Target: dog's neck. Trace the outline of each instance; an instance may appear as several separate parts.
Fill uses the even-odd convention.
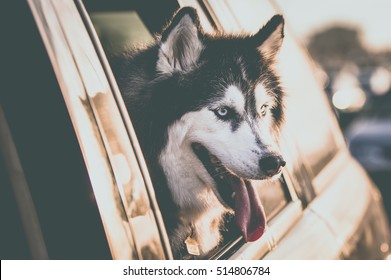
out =
[[[218,245],[221,239],[220,228],[224,214],[228,211],[218,200],[212,189],[213,179],[207,174],[199,160],[192,150],[191,144],[183,141],[185,130],[180,122],[171,126],[169,130],[167,142],[159,157],[159,163],[165,176],[173,201],[178,208],[179,212],[178,216],[180,223],[173,234],[181,244],[175,244],[181,247],[186,246],[184,242],[190,238],[198,249],[200,254],[204,254],[208,252]],[[198,167],[201,169],[195,172]],[[202,175],[204,170],[205,175]]]

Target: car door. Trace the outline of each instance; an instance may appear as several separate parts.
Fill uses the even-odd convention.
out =
[[[181,6],[190,5],[196,8],[200,15],[202,25],[207,32],[221,31],[230,32],[254,32],[276,12],[268,1],[168,1],[163,9],[154,9],[150,2],[118,1],[77,1],[31,0],[28,3],[41,36],[55,74],[80,150],[76,151],[83,159],[93,197],[96,203],[111,256],[115,259],[171,259],[172,255],[160,210],[154,191],[154,183],[150,179],[136,135],[110,67],[110,58],[113,53],[153,39],[153,33],[158,32],[174,11]],[[300,83],[299,76],[310,71],[309,62],[302,50],[293,40],[288,28],[281,56],[287,62],[297,61],[299,70],[292,74],[288,67],[281,66],[282,78],[298,93],[299,99],[288,102],[288,117],[296,126],[288,123],[287,128],[283,133],[281,148],[288,163],[281,180],[272,183],[258,182],[256,186],[269,220],[268,229],[262,238],[252,243],[245,243],[231,225],[227,225],[228,230],[224,235],[224,242],[206,257],[212,259],[331,259],[341,257],[342,248],[335,231],[339,225],[332,223],[332,209],[325,210],[324,206],[341,194],[333,192],[343,185],[346,179],[333,184],[324,166],[331,166],[334,171],[345,163],[348,156],[340,133],[332,134],[337,124],[329,109],[323,107],[326,99],[318,92],[306,102],[315,106],[306,108],[319,117],[312,128],[310,121],[301,128],[318,132],[311,134],[320,141],[306,139],[305,135],[292,130],[303,120],[303,114],[293,110],[301,106],[300,100],[307,97],[302,92],[319,91],[314,79],[308,78],[306,83]],[[39,207],[38,201],[33,199],[32,209]],[[22,169],[27,169],[22,161]],[[352,231],[348,227],[347,236]],[[15,183],[11,183],[11,187],[15,188]],[[44,235],[41,242],[46,242]]]

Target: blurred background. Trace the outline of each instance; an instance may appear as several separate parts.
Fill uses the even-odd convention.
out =
[[[382,191],[388,216],[391,217],[391,50],[391,1],[385,0],[358,1],[350,0],[330,0],[321,2],[308,0],[274,0],[283,12],[293,31],[300,41],[304,43],[317,65],[317,74],[322,82],[335,112],[338,118],[351,152],[364,167]]]

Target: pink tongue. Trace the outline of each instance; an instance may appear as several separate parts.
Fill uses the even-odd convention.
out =
[[[246,241],[255,241],[260,238],[263,234],[265,230],[266,220],[265,214],[262,206],[259,200],[256,192],[250,181],[245,181],[241,179],[236,177],[235,179],[231,177],[231,186],[235,193],[235,218],[238,225]]]

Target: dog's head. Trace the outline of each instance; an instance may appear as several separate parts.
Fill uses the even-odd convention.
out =
[[[285,163],[277,148],[277,139],[279,127],[283,121],[283,93],[277,77],[272,68],[277,53],[282,43],[284,22],[281,16],[275,16],[253,36],[213,36],[205,34],[200,26],[197,14],[193,8],[182,8],[162,33],[159,45],[157,67],[159,75],[166,78],[166,84],[175,84],[175,101],[180,112],[179,117],[168,129],[168,142],[160,158],[160,162],[164,169],[171,185],[185,178],[176,178],[167,165],[183,166],[196,175],[199,184],[187,183],[173,191],[179,194],[189,188],[200,188],[208,186],[218,198],[221,203],[234,209],[237,217],[238,224],[247,240],[255,240],[264,232],[264,213],[249,180],[275,178],[279,176]],[[178,195],[178,200],[183,199],[183,195]]]

